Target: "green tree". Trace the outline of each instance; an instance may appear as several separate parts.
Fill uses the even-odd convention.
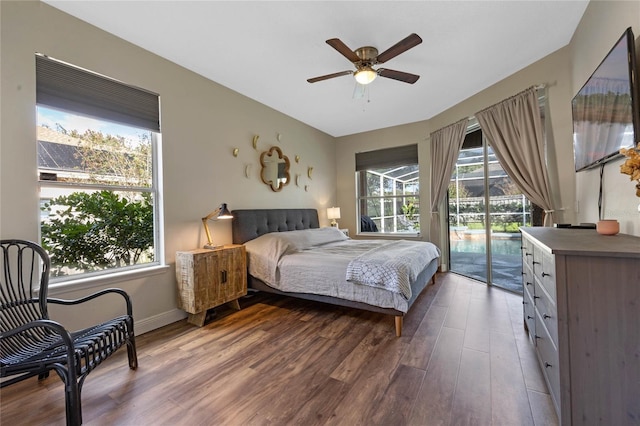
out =
[[[453,200],[457,198],[466,198],[470,196],[469,190],[465,186],[463,182],[459,182],[457,187],[455,182],[451,182],[448,187],[449,199]]]
[[[111,191],[105,190],[91,193],[77,192],[56,198],[45,204],[43,208],[51,213],[50,219],[42,224],[42,244],[52,257],[53,275],[65,275],[64,268],[79,269],[87,272],[136,264],[143,255],[153,260],[154,233],[153,228],[153,208],[150,194],[144,192],[138,200],[129,200]]]

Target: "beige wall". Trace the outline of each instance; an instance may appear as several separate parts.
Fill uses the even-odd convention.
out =
[[[569,47],[569,55],[572,66],[572,94],[577,92],[613,46],[626,28],[631,27],[636,38],[636,44],[640,43],[640,1],[592,1],[586,11]],[[619,219],[621,232],[640,236],[640,213],[638,209],[640,198],[635,196],[635,188],[629,177],[619,172],[619,167],[623,160],[618,160],[605,165],[603,178],[604,182],[602,210],[604,218]],[[599,168],[576,173],[576,197],[578,201],[578,221],[583,222],[594,222],[598,220],[598,208]]]
[[[547,88],[546,130],[548,139],[547,160],[556,212],[553,219],[557,223],[597,222],[597,204],[598,192],[597,171],[574,173],[571,109],[571,99],[627,27],[633,25],[636,36],[640,35],[640,2],[614,1],[591,1],[570,45],[555,52],[432,118],[418,123],[339,138],[337,146],[337,191],[338,205],[348,213],[341,221],[341,227],[349,227],[354,236],[356,217],[354,204],[355,194],[355,170],[354,153],[386,147],[404,145],[411,142],[420,142],[419,154],[421,167],[420,175],[422,208],[421,229],[429,230],[429,197],[429,133],[462,119],[534,85],[544,84]],[[640,236],[640,215],[636,209],[640,200],[634,194],[634,188],[627,176],[619,173],[619,161],[606,165],[604,206],[605,216],[618,219],[621,224],[621,232]],[[428,235],[423,233],[422,238],[429,239]]]
[[[224,201],[232,209],[306,207],[319,209],[321,224],[328,225],[325,207],[335,204],[336,172],[334,138],[72,17],[40,2],[2,2],[1,7],[1,54],[0,237],[38,239],[38,195],[35,170],[36,160],[35,127],[35,52],[40,52],[160,94],[163,162],[165,259],[168,266],[155,274],[93,282],[90,289],[77,290],[70,287],[53,291],[62,297],[75,297],[103,287],[117,285],[132,294],[138,331],[145,331],[181,318],[184,313],[176,308],[175,297],[174,259],[176,251],[197,248],[204,243],[205,238],[200,219]],[[259,153],[277,144],[292,161],[292,175],[301,174],[300,187],[292,183],[277,194],[260,182]],[[215,243],[231,243],[230,222],[211,223]],[[87,322],[111,313],[108,304],[86,310]],[[54,311],[58,319],[70,325],[81,325],[77,315],[65,315]],[[251,146],[254,134],[260,135],[257,151]],[[306,172],[308,166],[314,166],[313,178],[309,179]],[[245,177],[245,167],[251,163],[250,178]],[[239,147],[238,157],[233,157],[232,150]],[[294,155],[300,155],[300,163],[293,161]],[[276,138],[279,132],[282,136],[280,143]]]

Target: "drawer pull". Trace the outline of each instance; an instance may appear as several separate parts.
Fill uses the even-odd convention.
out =
[[[541,273],[542,277],[549,276],[550,276],[550,274],[543,272]]]
[[[541,263],[537,261],[533,261],[533,264],[536,265],[540,265]]]
[[[534,317],[527,315],[527,319],[534,319]]]
[[[543,319],[548,319],[552,317],[550,316],[545,313],[544,315],[543,313]]]
[[[540,298],[540,296],[535,296],[533,297],[535,301],[535,299],[538,299]]]
[[[547,362],[545,362],[545,368],[549,368],[553,366]]]
[[[226,283],[227,281],[227,272],[226,270],[222,270],[220,273],[220,282],[222,283]]]
[[[543,338],[537,335],[534,335],[535,339],[540,339]]]
[[[533,254],[529,253],[525,253],[525,256],[530,256]]]
[[[525,282],[526,285],[532,285],[532,283],[530,282]]]

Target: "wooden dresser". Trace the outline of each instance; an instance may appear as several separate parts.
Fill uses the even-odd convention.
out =
[[[246,253],[244,245],[227,245],[213,250],[207,249],[199,249],[188,251],[180,251],[176,253],[176,278],[178,289],[178,307],[189,313],[188,322],[200,326],[204,325],[207,310],[231,301],[236,309],[240,309],[237,299],[247,294],[246,259]]]
[[[595,230],[522,227],[523,291],[524,322],[532,342],[535,346],[538,359],[558,414],[561,424],[614,425],[640,424],[640,238],[628,235],[601,236]]]

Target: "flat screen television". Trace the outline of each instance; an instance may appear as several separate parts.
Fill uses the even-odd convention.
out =
[[[620,149],[634,146],[640,137],[640,93],[638,89],[636,55],[632,30],[628,28],[572,100],[573,135],[575,172],[592,168],[618,157]]]

